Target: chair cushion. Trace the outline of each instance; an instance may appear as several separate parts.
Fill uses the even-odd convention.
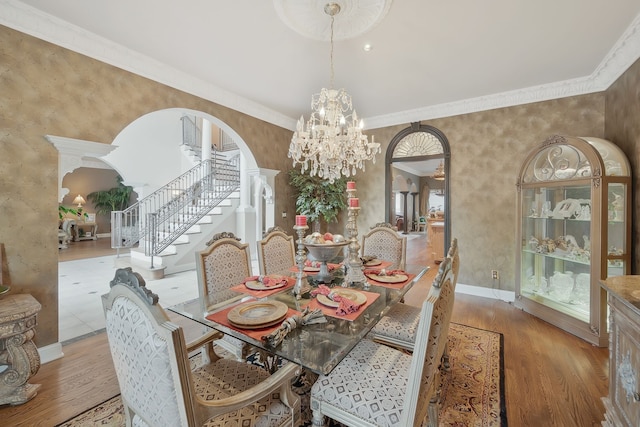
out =
[[[371,420],[377,425],[384,426],[395,426],[400,422],[409,371],[412,357],[389,347],[364,339],[357,344],[354,348],[336,367],[329,375],[319,377],[311,389],[312,409],[314,405],[314,401],[331,405],[362,419]]]
[[[215,400],[232,396],[264,381],[270,375],[263,368],[250,364],[229,359],[221,359],[212,364],[195,369],[192,373],[192,377],[196,393],[205,400]],[[208,427],[229,426],[280,426],[286,421],[291,419],[291,411],[280,400],[278,391],[270,394],[253,404],[209,420],[204,425]]]
[[[371,332],[372,336],[379,338],[387,337],[399,341],[405,342],[412,347],[415,342],[416,333],[420,319],[420,308],[401,303],[394,305],[380,321],[376,325]]]

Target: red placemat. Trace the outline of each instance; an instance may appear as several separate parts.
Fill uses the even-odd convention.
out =
[[[358,318],[360,314],[362,314],[368,306],[372,304],[380,295],[376,293],[372,292],[363,291],[358,289],[357,291],[365,295],[367,300],[356,312],[343,315],[338,315],[336,312],[337,308],[326,306],[318,302],[316,298],[313,298],[307,306],[312,310],[320,308],[324,315],[327,315],[333,317],[352,321]]]
[[[237,305],[234,305],[218,312],[207,315],[206,318],[207,319],[240,332],[250,337],[259,341],[263,335],[267,335],[274,331],[281,326],[281,322],[275,325],[259,329],[245,329],[234,326],[228,321],[227,314]],[[302,314],[299,311],[289,308],[285,317],[283,320],[297,314]]]
[[[372,285],[380,286],[395,289],[401,289],[413,280],[416,276],[417,275],[413,274],[405,272],[405,273],[408,277],[408,279],[403,282],[396,283],[392,283],[380,282],[370,277],[370,275],[365,273],[365,274]]]
[[[292,288],[295,284],[296,279],[293,277],[286,277],[288,284],[283,287],[265,290],[254,290],[247,288],[245,284],[243,283],[234,286],[230,288],[231,290],[253,296],[257,298],[263,298],[282,291]]]

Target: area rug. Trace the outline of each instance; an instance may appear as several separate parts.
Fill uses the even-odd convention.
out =
[[[441,402],[439,414],[439,426],[456,427],[507,427],[504,387],[503,336],[498,333],[452,323],[449,332],[450,369],[441,376]],[[121,401],[118,395],[59,425],[59,427],[100,426],[118,427],[125,426]],[[310,426],[309,391],[315,379],[315,374],[308,373],[299,378],[293,389],[301,396],[303,412],[302,417],[306,426]],[[261,363],[256,358],[253,363]],[[338,422],[331,426],[341,426]]]

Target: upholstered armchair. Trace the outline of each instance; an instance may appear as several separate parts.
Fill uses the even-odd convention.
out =
[[[249,248],[248,244],[244,244],[231,232],[222,232],[214,235],[207,243],[206,249],[195,254],[199,296],[203,306],[203,311],[209,311],[218,304],[238,296],[238,294],[230,289],[232,287],[243,282],[248,277],[253,276]],[[246,357],[247,345],[237,338],[225,335],[219,345],[232,353],[239,361]]]
[[[406,261],[406,238],[398,235],[397,229],[390,224],[386,223],[378,223],[367,233],[362,237],[361,256],[374,256],[379,259],[392,262],[390,269],[404,269]]]
[[[265,275],[284,272],[296,264],[295,255],[294,237],[286,234],[282,228],[276,226],[268,230],[263,239],[257,242],[257,249],[260,272],[261,275]]]
[[[158,302],[158,296],[147,289],[141,276],[129,268],[117,270],[109,293],[102,297],[109,343],[121,394],[127,426],[200,426],[204,424],[211,426],[246,425],[297,426],[300,420],[300,397],[291,390],[291,382],[299,373],[300,368],[291,362],[272,375],[259,367],[239,361],[218,358],[211,353],[212,362],[190,370],[189,351],[201,347],[203,343],[220,337],[220,332],[212,332],[187,346],[182,328],[172,323]]]
[[[365,338],[339,363],[329,375],[321,375],[311,389],[311,404],[314,427],[324,426],[325,416],[352,427],[391,426],[421,426],[428,417],[428,426],[438,426],[438,391],[441,356],[445,348],[454,299],[453,278],[450,259],[446,259],[441,265],[437,278],[422,306],[413,354],[380,344]]]

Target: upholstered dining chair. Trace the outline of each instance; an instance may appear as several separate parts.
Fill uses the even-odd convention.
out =
[[[195,254],[199,296],[202,303],[208,302],[210,306],[203,306],[203,311],[208,311],[216,305],[239,295],[230,288],[243,282],[247,277],[253,276],[252,270],[249,245],[241,243],[239,238],[230,232],[222,232],[214,235],[207,243],[207,248]],[[237,338],[226,335],[218,343],[221,347],[229,351],[239,360],[244,359],[248,349],[247,345]]]
[[[374,226],[362,237],[361,256],[374,256],[379,259],[392,262],[392,265],[387,268],[391,269],[404,269],[406,261],[406,238],[399,236],[395,227],[387,223],[379,223]]]
[[[257,249],[260,273],[261,275],[265,275],[283,272],[295,265],[295,249],[293,236],[288,236],[282,228],[276,226],[268,229],[262,240],[257,242]]]
[[[239,361],[218,358],[212,353],[212,363],[202,365],[192,370],[189,352],[202,346],[203,342],[220,338],[221,332],[211,332],[191,344],[186,345],[182,328],[172,323],[158,302],[158,296],[147,289],[143,278],[129,268],[117,270],[109,292],[102,297],[106,323],[106,331],[120,389],[127,426],[198,426],[257,425],[297,426],[300,419],[300,400],[290,387],[300,368],[291,362],[272,375],[260,367]]]
[[[367,335],[368,338],[382,344],[409,351],[413,351],[415,343],[418,325],[420,320],[421,310],[420,308],[403,303],[396,303]],[[447,258],[451,265],[453,281],[452,281],[454,292],[456,286],[459,268],[459,255],[457,238],[454,238],[448,252]],[[448,354],[445,349],[443,356],[445,364],[448,368]],[[434,283],[438,278],[437,276]]]
[[[422,306],[413,355],[366,339],[360,341],[329,375],[321,375],[311,388],[311,406],[313,413],[313,427],[322,427],[326,416],[349,426],[422,426],[428,414],[428,426],[438,426],[440,356],[446,343],[454,299],[453,278],[450,260],[446,259],[440,266],[437,278]]]

